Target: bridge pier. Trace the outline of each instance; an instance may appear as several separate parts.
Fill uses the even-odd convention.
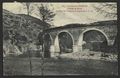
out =
[[[82,45],[73,45],[73,52],[82,52]]]
[[[59,52],[59,48],[54,45],[51,45],[50,48],[51,57],[55,57],[58,56],[60,51]],[[73,45],[73,52],[82,52],[82,46],[78,45]]]
[[[51,45],[50,47],[51,57],[53,57],[58,56],[60,51],[59,52],[59,48],[54,45]],[[73,45],[73,52],[82,52],[82,45]]]
[[[59,56],[60,52],[60,50],[58,46],[52,45],[50,47],[51,57],[54,57]]]
[[[53,45],[51,45],[50,48],[51,57],[55,57],[55,46]]]
[[[79,50],[78,49],[78,45],[73,45],[73,52],[78,52]]]

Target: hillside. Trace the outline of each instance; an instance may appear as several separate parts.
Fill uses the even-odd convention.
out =
[[[35,23],[41,26],[38,27],[38,28],[41,27],[39,28],[45,29],[50,27],[50,25],[48,23],[44,22],[43,22],[39,19],[34,17],[23,14],[17,14],[20,16],[26,19],[27,20],[31,20],[31,22]]]
[[[29,39],[37,38],[37,36],[39,32],[39,31],[44,29],[49,28],[50,25],[46,23],[41,21],[40,19],[30,16],[23,14],[15,14],[4,9],[3,10],[3,26],[4,30],[3,28],[4,36],[4,38],[8,38],[8,35],[11,30],[18,35],[18,34],[24,36],[25,36]]]
[[[117,25],[117,20],[109,20],[105,21],[100,21],[89,24],[91,25]]]
[[[11,54],[12,51],[13,55],[18,55],[22,53],[26,52],[27,45],[28,45],[31,40],[33,42],[31,46],[34,46],[34,42],[37,42],[38,38],[38,35],[40,31],[45,29],[48,28],[49,28],[49,24],[46,23],[41,21],[40,19],[30,16],[22,14],[15,14],[11,12],[4,9],[3,10],[3,14],[2,12],[3,18],[3,48],[4,54],[3,52],[4,57],[10,54]],[[13,48],[10,47],[13,46]],[[13,45],[11,44],[14,43]]]

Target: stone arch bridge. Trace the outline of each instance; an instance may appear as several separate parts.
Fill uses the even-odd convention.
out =
[[[78,24],[71,24],[59,27],[52,28],[44,30],[43,33],[44,47],[45,57],[52,57],[56,56],[61,53],[79,52],[81,52],[86,48],[92,50],[93,50],[95,46],[96,51],[101,50],[101,47],[104,48],[107,46],[112,46],[115,40],[115,37],[117,33],[117,25],[115,24],[101,24],[95,23],[93,24],[86,25]]]

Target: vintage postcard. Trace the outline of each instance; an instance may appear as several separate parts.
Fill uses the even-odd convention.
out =
[[[2,3],[3,7],[2,9],[3,29],[3,75],[6,76],[14,76],[21,75],[34,76],[61,75],[118,75],[118,59],[117,40],[118,36],[117,23],[117,3],[115,2],[65,2],[67,3],[59,2],[47,2],[49,3],[41,2],[4,2]]]

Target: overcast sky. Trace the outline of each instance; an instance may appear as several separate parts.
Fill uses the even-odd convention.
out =
[[[56,17],[55,15],[54,20],[53,22],[55,26],[61,26],[72,23],[81,23],[79,24],[89,23],[97,21],[109,20],[113,20],[116,18],[106,18],[101,14],[100,14],[97,12],[96,11],[93,7],[93,5],[97,6],[101,4],[99,3],[49,3],[50,6],[48,7],[53,10],[54,9],[55,14],[56,12]],[[20,3],[16,2],[10,3],[10,2],[8,3],[3,3],[3,9],[5,9],[16,14],[26,14],[26,10],[24,8],[23,10],[23,5]],[[38,12],[34,9],[32,16],[39,18],[35,13],[36,13]],[[41,4],[39,3],[33,3],[36,4]]]

